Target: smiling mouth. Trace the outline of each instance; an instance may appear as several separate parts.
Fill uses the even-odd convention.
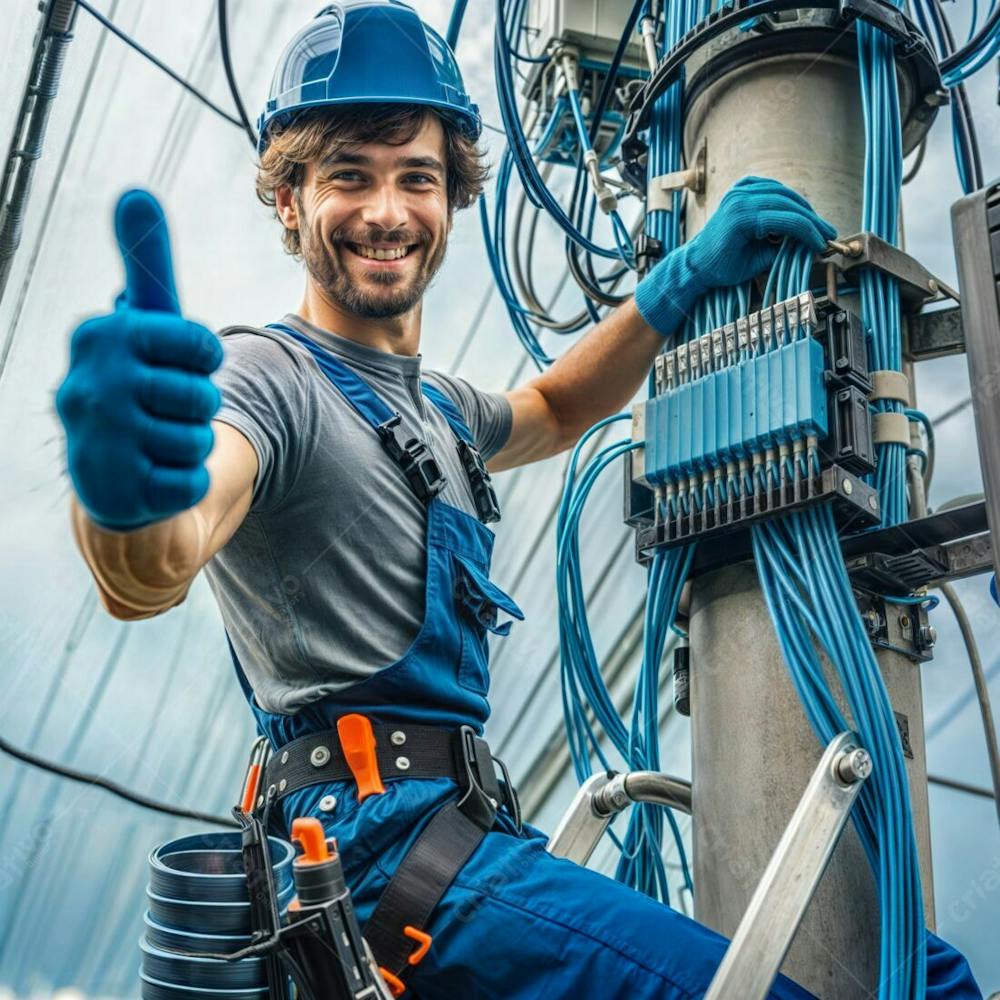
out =
[[[367,260],[384,261],[394,261],[403,259],[415,248],[417,244],[401,245],[386,248],[348,242],[344,243],[354,254]]]

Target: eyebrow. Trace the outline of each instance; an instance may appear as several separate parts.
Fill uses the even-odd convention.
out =
[[[410,169],[431,169],[443,173],[445,167],[439,160],[432,156],[397,157],[394,166]],[[358,153],[344,151],[335,154],[323,162],[323,166],[327,169],[339,164],[370,166],[375,162],[371,157]]]

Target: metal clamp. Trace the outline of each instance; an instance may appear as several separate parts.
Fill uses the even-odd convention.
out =
[[[913,257],[870,232],[862,232],[834,242],[824,256],[831,261],[844,276],[852,280],[858,269],[864,267],[872,267],[898,280],[900,298],[905,308],[911,312],[918,310],[925,302],[945,297],[959,301],[959,293],[942,280],[931,273]]]
[[[593,775],[579,788],[570,806],[557,825],[546,846],[546,851],[555,856],[569,859],[579,864],[586,864],[601,837],[615,815],[634,803],[647,802],[677,809],[690,815],[691,809],[691,784],[680,779],[663,773],[648,771],[637,771],[625,773],[604,772]]]

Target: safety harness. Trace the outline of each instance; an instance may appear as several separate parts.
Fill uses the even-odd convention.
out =
[[[519,830],[521,825],[519,802],[505,765],[491,754],[488,744],[467,725],[453,731],[431,726],[373,724],[366,716],[351,714],[340,717],[336,729],[310,734],[281,747],[265,766],[255,809],[265,817],[282,798],[311,785],[350,780],[355,782],[359,801],[385,791],[385,782],[414,778],[449,778],[457,782],[460,796],[439,809],[398,866],[363,931],[378,964],[390,985],[401,984],[399,977],[422,958],[431,939],[423,930],[441,897],[492,826],[498,809],[504,806]]]

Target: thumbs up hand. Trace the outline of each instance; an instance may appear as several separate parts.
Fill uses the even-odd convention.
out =
[[[209,475],[204,463],[215,442],[210,422],[220,403],[220,394],[208,376],[221,365],[223,353],[218,338],[208,329],[181,316],[175,287],[166,221],[159,205],[150,193],[137,189],[124,193],[115,211],[116,234],[125,265],[126,283],[112,313],[86,320],[72,333],[69,370],[56,395],[56,407],[66,431],[68,470],[81,503],[93,521],[108,529],[126,531],[166,518],[194,505],[209,491]]]

